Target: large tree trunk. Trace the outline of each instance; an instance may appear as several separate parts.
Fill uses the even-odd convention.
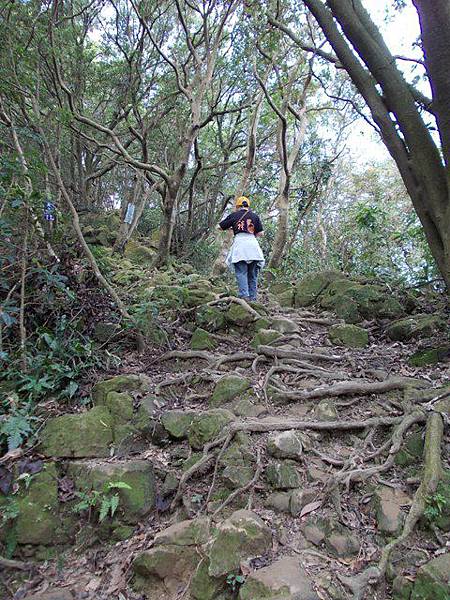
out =
[[[320,0],[303,0],[318,22],[338,57],[366,102],[388,150],[396,163],[423,227],[430,249],[448,288],[450,288],[450,213],[449,180],[440,154],[418,110],[413,92],[396,66],[395,61],[378,30],[359,0],[327,0],[328,9]],[[430,42],[425,59],[430,76],[433,77],[433,69],[428,67],[431,56],[435,57],[434,70],[445,69],[445,63],[439,63],[438,55],[445,50],[443,43]],[[421,12],[422,19],[432,31],[432,15],[442,23],[440,9],[431,10],[430,3],[417,0],[416,5]],[[333,16],[339,24],[343,32],[367,68],[361,64],[334,21]],[[444,127],[448,117],[442,109],[443,119],[438,119],[439,128]],[[444,152],[446,135],[441,131]],[[445,85],[442,83],[442,93],[445,97]],[[377,85],[381,87],[383,95],[378,92]],[[450,58],[446,55],[444,60],[448,64]],[[448,9],[442,13],[445,20]],[[436,3],[445,6],[444,0]],[[446,96],[448,105],[450,96]]]

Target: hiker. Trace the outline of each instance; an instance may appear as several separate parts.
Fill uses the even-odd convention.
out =
[[[238,289],[238,296],[248,301],[255,301],[257,294],[257,285],[258,275],[265,262],[261,248],[256,238],[263,235],[263,227],[259,216],[254,212],[250,210],[250,200],[244,196],[236,198],[235,211],[222,220],[217,227],[223,230],[232,229],[234,234],[233,244],[226,259],[226,263],[230,269],[234,268]]]

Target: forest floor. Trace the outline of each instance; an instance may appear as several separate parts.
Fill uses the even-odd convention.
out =
[[[176,409],[200,412],[211,408],[211,395],[217,381],[227,373],[249,379],[253,391],[251,403],[232,408],[239,417],[220,439],[205,449],[201,469],[198,462],[188,471],[182,469],[179,457],[190,458],[192,451],[186,440],[173,440],[164,446],[152,445],[132,457],[151,461],[161,484],[169,471],[182,483],[166,497],[158,495],[157,508],[137,526],[131,538],[114,544],[95,541],[83,547],[72,546],[55,558],[37,564],[28,576],[11,570],[4,581],[14,600],[59,589],[58,600],[70,598],[136,600],[146,597],[130,588],[133,558],[151,545],[155,534],[180,518],[192,518],[199,514],[226,515],[231,507],[247,507],[256,512],[273,531],[273,547],[267,554],[242,567],[243,576],[285,555],[298,556],[313,581],[318,598],[354,598],[358,592],[348,580],[379,562],[385,544],[400,534],[420,482],[421,457],[410,461],[396,460],[410,434],[423,439],[427,418],[436,402],[445,398],[445,392],[434,390],[450,383],[450,364],[448,360],[431,367],[414,368],[407,363],[416,343],[391,342],[386,336],[384,324],[374,320],[360,324],[369,332],[369,345],[364,348],[347,348],[329,343],[328,328],[339,320],[322,310],[282,308],[264,295],[262,303],[271,319],[290,319],[292,331],[257,349],[251,344],[254,334],[247,326],[213,335],[218,347],[207,351],[191,351],[190,344],[191,332],[184,328],[185,315],[170,327],[170,353],[155,348],[142,356],[129,352],[118,371],[96,374],[100,380],[117,374],[144,373],[152,380],[149,392],[161,398],[161,412]],[[295,510],[286,487],[274,492],[265,475],[267,465],[273,458],[267,453],[267,438],[276,431],[302,431],[303,453],[296,460],[299,487],[309,493]],[[405,543],[394,549],[390,561],[395,573],[413,581],[418,567],[450,548],[450,534],[425,525],[422,518],[420,527],[415,527]],[[254,477],[238,489],[228,507],[226,498],[214,494],[219,487],[218,460],[240,430],[249,434]],[[392,566],[390,574],[361,595],[379,600],[392,597]],[[447,430],[442,439],[443,466],[450,469],[450,440]],[[383,498],[387,530],[381,532],[379,505]],[[185,589],[176,598],[187,598]]]

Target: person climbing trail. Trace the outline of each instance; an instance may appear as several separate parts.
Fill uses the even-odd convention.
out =
[[[230,269],[234,270],[238,288],[238,296],[246,300],[255,301],[257,296],[257,285],[259,272],[265,264],[264,255],[256,238],[263,235],[263,228],[260,217],[254,212],[250,210],[250,200],[244,196],[236,198],[235,211],[222,220],[217,226],[222,230],[232,229],[234,236],[233,244],[226,259],[226,263]]]

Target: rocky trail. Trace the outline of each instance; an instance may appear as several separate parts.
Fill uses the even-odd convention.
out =
[[[352,599],[447,600],[450,596],[450,478],[448,425],[450,410],[448,312],[426,313],[416,297],[396,297],[380,284],[348,279],[339,273],[315,273],[296,285],[275,285],[251,306],[201,277],[187,277],[183,294],[173,281],[156,282],[152,293],[170,303],[170,318],[164,324],[163,345],[140,358],[132,356],[120,374],[109,374],[93,385],[90,405],[75,413],[60,415],[49,406],[34,456],[1,459],[4,467],[31,475],[29,486],[18,492],[20,509],[13,528],[18,550],[12,560],[3,559],[5,598],[43,600],[107,599],[280,600]],[[153,336],[161,336],[158,323],[153,322]],[[108,511],[99,523],[102,508]]]

